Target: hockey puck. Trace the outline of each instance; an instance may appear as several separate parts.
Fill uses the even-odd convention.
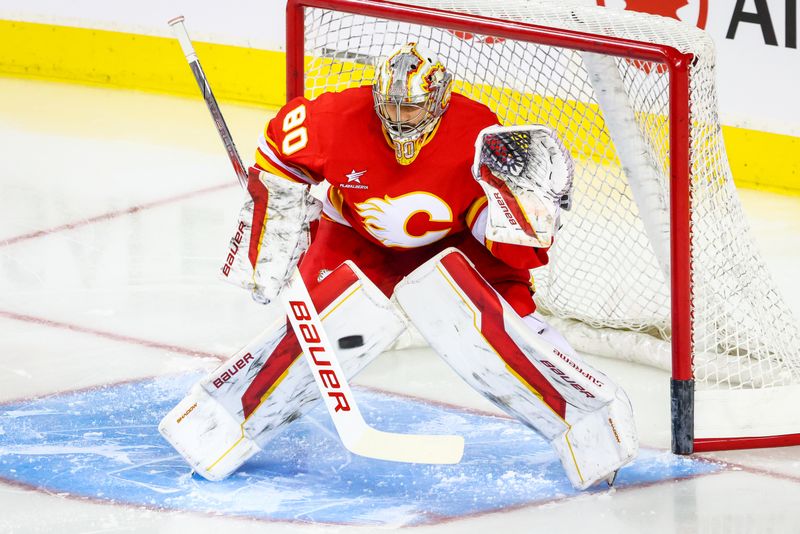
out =
[[[364,342],[363,336],[359,335],[352,335],[339,338],[338,343],[339,348],[344,349],[348,349],[363,346]]]

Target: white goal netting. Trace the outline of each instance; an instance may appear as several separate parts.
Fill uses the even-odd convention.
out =
[[[671,330],[669,237],[669,74],[658,64],[518,41],[308,7],[305,21],[306,97],[371,83],[375,60],[402,43],[419,40],[438,53],[457,79],[455,90],[490,106],[504,124],[542,123],[555,127],[571,151],[577,165],[572,211],[565,214],[548,267],[535,272],[537,305],[550,314],[577,349],[669,368]],[[728,165],[718,117],[713,43],[704,32],[677,21],[629,12],[624,13],[560,1],[414,0],[413,4],[618,38],[665,44],[695,56],[690,70],[692,275],[693,353],[694,376],[701,388],[741,389],[800,384],[800,337],[793,317],[777,292],[749,234]]]

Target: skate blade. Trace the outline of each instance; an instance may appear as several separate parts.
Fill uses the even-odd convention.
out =
[[[606,480],[608,487],[613,487],[617,477],[619,470],[620,469],[617,469],[610,475],[609,476]]]

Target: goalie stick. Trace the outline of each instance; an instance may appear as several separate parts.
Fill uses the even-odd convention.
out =
[[[324,329],[297,267],[295,267],[289,284],[281,293],[281,299],[292,327],[342,443],[350,452],[362,456],[390,461],[437,464],[459,463],[463,454],[464,440],[460,435],[424,435],[391,433],[375,429],[366,424]],[[241,185],[246,189],[247,173],[232,138],[200,63],[184,24],[184,17],[180,16],[167,21],[179,42],[205,100]]]

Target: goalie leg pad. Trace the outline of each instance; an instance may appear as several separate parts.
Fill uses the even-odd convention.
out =
[[[551,444],[558,454],[572,485],[578,489],[585,489],[612,476],[616,470],[633,460],[638,450],[638,437],[633,418],[632,408],[628,397],[621,388],[617,388],[613,399],[608,403],[591,412],[574,415],[575,419],[570,421],[570,429],[552,440]]]
[[[464,380],[493,403],[545,437],[554,446],[572,484],[581,490],[607,477],[634,458],[638,446],[630,404],[625,393],[606,376],[579,360],[567,343],[559,343],[560,337],[548,336],[560,345],[555,345],[528,325],[477,272],[465,257],[456,249],[448,249],[433,258],[399,283],[395,292],[396,300],[427,341]]]
[[[321,399],[309,366],[302,359],[300,346],[280,305],[275,305],[268,327],[264,332],[193,387],[189,395],[164,417],[159,427],[161,433],[199,474],[210,480],[221,480],[230,474],[256,453],[289,423],[307,413]],[[346,262],[331,273],[311,292],[312,300],[320,311],[320,316],[347,378],[352,378],[396,339],[406,327],[400,311],[352,263]]]

